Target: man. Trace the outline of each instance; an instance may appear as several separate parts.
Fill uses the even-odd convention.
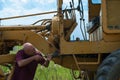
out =
[[[51,56],[50,55],[46,57],[48,58],[44,59],[42,55],[40,55],[42,54],[38,52],[31,43],[26,43],[23,45],[23,49],[19,51],[18,52],[16,55],[16,61],[14,73],[12,77],[12,80],[33,80],[35,73],[38,63],[39,63],[44,66],[47,67],[48,67],[49,63],[50,59],[51,61]]]

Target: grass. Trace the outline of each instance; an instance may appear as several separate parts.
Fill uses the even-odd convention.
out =
[[[40,79],[45,80],[73,80],[73,78],[71,76],[70,70],[59,65],[53,63],[55,62],[51,61],[49,67],[48,68],[42,67],[44,66],[38,65],[38,66],[35,76],[34,80],[42,80]]]

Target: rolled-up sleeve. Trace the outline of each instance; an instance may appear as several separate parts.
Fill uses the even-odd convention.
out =
[[[21,51],[18,51],[16,55],[16,61],[19,61],[23,59],[23,55]]]
[[[38,63],[42,65],[44,64],[46,60],[45,59],[41,54],[42,53],[37,53],[38,56],[39,54],[42,58]]]

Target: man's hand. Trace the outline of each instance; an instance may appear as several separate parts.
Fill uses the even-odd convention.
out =
[[[47,55],[47,59],[49,62],[52,58],[52,55]]]
[[[35,55],[34,58],[35,61],[41,61],[42,59],[43,58],[39,55]]]
[[[51,59],[52,59],[52,55],[47,55],[46,59],[47,59],[44,64],[45,67],[48,67]]]

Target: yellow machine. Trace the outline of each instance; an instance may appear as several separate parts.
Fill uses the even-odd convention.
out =
[[[43,53],[48,54],[53,53],[58,50],[60,51],[59,55],[53,58],[53,61],[57,64],[59,64],[67,68],[73,69],[72,70],[74,78],[78,78],[84,80],[120,80],[120,20],[120,13],[119,9],[120,5],[120,0],[102,0],[100,4],[98,4],[92,3],[97,0],[87,0],[88,2],[88,11],[89,23],[87,29],[88,34],[89,32],[89,39],[87,40],[86,34],[81,31],[83,35],[84,40],[82,40],[78,38],[74,41],[71,41],[70,38],[71,33],[73,32],[77,25],[76,16],[75,11],[77,10],[80,14],[80,19],[83,23],[84,21],[83,7],[82,0],[78,0],[78,6],[76,9],[74,6],[74,1],[72,0],[71,5],[71,9],[64,9],[62,8],[63,2],[65,0],[57,0],[57,4],[58,6],[57,11],[46,12],[44,13],[32,14],[28,15],[11,17],[5,18],[1,18],[0,20],[4,20],[18,18],[32,16],[48,14],[52,13],[56,13],[56,15],[51,19],[43,19],[35,22],[34,24],[25,26],[20,25],[10,26],[0,26],[0,64],[3,65],[7,63],[15,64],[14,63],[15,59],[15,55],[12,55],[8,54],[11,49],[16,45],[21,44],[28,42],[32,43],[35,47]],[[0,70],[0,80],[5,80],[6,77],[1,68]],[[74,70],[79,70],[81,75],[77,76],[74,74]],[[41,22],[41,25],[36,25],[36,23],[38,23]],[[8,80],[10,80],[10,76],[8,78]],[[86,27],[83,28],[86,30]],[[12,75],[12,71],[11,74],[9,74]]]

